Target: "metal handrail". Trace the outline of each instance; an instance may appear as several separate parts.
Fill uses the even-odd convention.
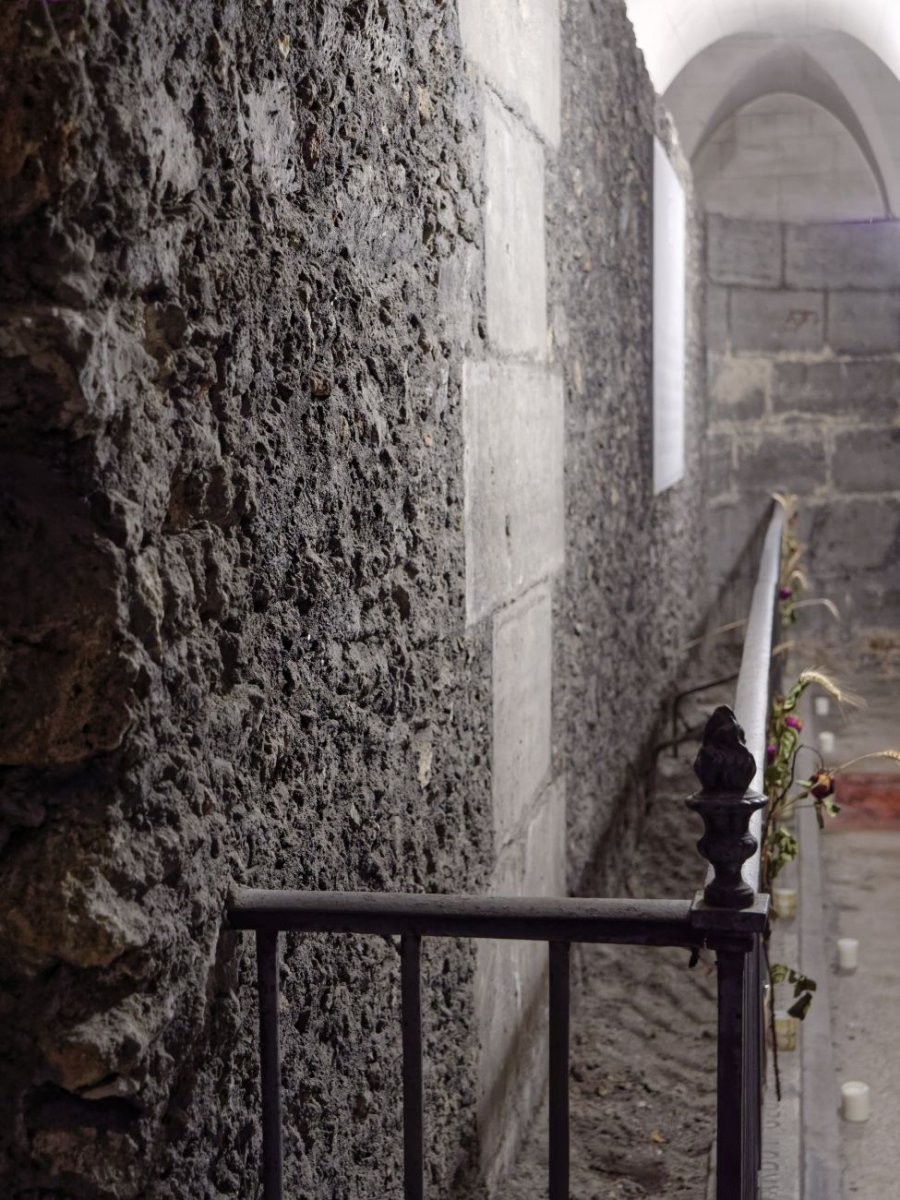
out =
[[[737,718],[744,730],[747,743],[757,762],[757,772],[750,787],[762,793],[766,758],[766,736],[770,697],[770,682],[773,640],[777,629],[777,591],[781,566],[781,549],[785,515],[781,505],[773,502],[773,509],[763,548],[746,631],[734,707]],[[759,890],[761,874],[761,839],[763,815],[757,812],[751,820],[750,830],[757,842],[757,849],[744,868],[744,877],[755,891]]]
[[[549,943],[549,1043],[550,1111],[549,1200],[568,1200],[569,1177],[568,1090],[569,1060],[569,946],[575,942],[713,949],[721,958],[743,964],[753,950],[766,916],[759,907],[719,913],[722,920],[710,923],[707,913],[698,914],[696,902],[652,899],[485,897],[238,889],[230,899],[229,918],[232,928],[256,932],[263,1114],[263,1200],[283,1200],[282,1108],[279,1045],[278,935],[281,931],[401,936],[401,1019],[403,1054],[404,1132],[405,1200],[424,1200],[422,1028],[420,954],[422,937],[461,937],[541,941]]]
[[[229,916],[233,928],[265,931],[327,932],[336,934],[411,935],[422,937],[456,937],[693,947],[699,940],[691,919],[691,901],[642,899],[544,898],[428,894],[312,892],[242,889],[233,896]]]

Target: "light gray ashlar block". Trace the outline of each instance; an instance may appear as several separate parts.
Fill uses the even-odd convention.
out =
[[[564,457],[564,404],[561,374],[541,366],[523,363],[466,361],[463,371],[463,403],[467,619],[471,625],[562,568],[565,555],[563,461]]]
[[[501,854],[507,846],[521,839],[524,815],[549,775],[551,760],[552,632],[552,605],[550,587],[541,584],[495,617],[492,658],[493,725],[492,791],[496,848]]]
[[[490,83],[516,108],[522,111],[544,139],[555,147],[560,140],[560,17],[558,0],[459,0],[458,7],[462,43],[465,55],[482,70]]]
[[[765,435],[748,436],[738,440],[738,478],[743,489],[789,492],[805,495],[825,487],[827,480],[827,466],[825,449],[818,431],[801,426],[783,430],[776,439]]]
[[[707,220],[709,278],[718,284],[758,287],[778,287],[782,281],[782,225],[775,222],[754,221],[732,218],[713,213]]]
[[[734,351],[802,351],[820,349],[824,343],[825,306],[823,293],[743,289],[733,289],[731,296],[731,342]]]
[[[841,492],[900,492],[900,427],[885,427],[880,429],[856,430],[840,433],[836,436],[833,466],[834,487]]]
[[[895,505],[880,497],[866,498],[833,498],[828,505],[815,510],[809,542],[812,548],[816,578],[838,574],[845,576],[857,571],[885,571],[896,562],[896,548],[900,534],[900,514]]]
[[[545,1077],[547,1026],[545,1012],[547,964],[547,943],[478,939],[474,995],[480,1038],[479,1077],[479,1121],[484,1159],[489,1165],[489,1183],[507,1167],[520,1135],[532,1117]],[[537,802],[519,840],[497,867],[490,891],[496,895],[564,896],[565,892],[565,780],[559,779],[546,789]]]
[[[544,150],[537,138],[490,93],[485,99],[485,268],[487,325],[490,342],[499,351],[542,358],[547,352],[547,301],[544,192]]]
[[[748,357],[730,357],[710,355],[708,362],[708,383],[714,419],[727,420],[760,418],[764,415],[771,368],[767,359]]]
[[[776,362],[773,369],[773,396],[776,415],[788,411],[852,417],[856,420],[871,420],[900,415],[900,363],[891,359],[844,361],[831,360],[809,363],[797,362]]]
[[[881,221],[877,222],[850,222],[835,224],[789,225],[786,230],[786,281],[789,287],[839,289],[843,288],[876,289],[900,288],[900,222]]]
[[[829,298],[828,340],[833,351],[838,354],[871,354],[900,352],[900,294],[856,291],[833,292]]]
[[[728,338],[728,289],[710,284],[707,288],[706,295],[706,330],[707,348],[714,352],[724,352],[727,346]]]

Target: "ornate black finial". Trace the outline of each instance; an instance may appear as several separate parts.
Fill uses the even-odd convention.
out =
[[[694,769],[704,789],[687,800],[688,807],[700,814],[704,822],[704,835],[697,844],[701,854],[714,867],[715,877],[705,888],[704,899],[709,906],[728,908],[745,908],[753,905],[755,893],[742,878],[742,865],[756,850],[758,843],[748,829],[752,814],[766,805],[763,795],[747,790],[756,773],[755,759],[745,745],[744,734],[731,708],[723,706],[716,709],[707,724]]]
[[[694,764],[694,771],[705,792],[746,792],[756,773],[756,764],[753,756],[746,746],[744,732],[738,723],[732,708],[721,706],[714,711],[705,728],[701,747]]]

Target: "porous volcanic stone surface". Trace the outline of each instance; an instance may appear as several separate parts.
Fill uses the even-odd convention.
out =
[[[490,656],[483,630],[465,636],[459,369],[478,309],[480,150],[476,110],[459,51],[454,5],[418,2],[265,4],[212,0],[5,5],[0,21],[3,100],[0,170],[2,310],[2,729],[2,1141],[0,1192],[9,1197],[252,1197],[259,1142],[252,942],[224,931],[223,909],[230,885],[478,891],[489,861]],[[350,1197],[396,1192],[399,1166],[397,953],[388,943],[288,939],[284,979],[287,1170],[292,1196]],[[452,1180],[473,1138],[472,950],[447,942],[428,949],[429,1148],[436,1179]]]
[[[550,306],[554,349],[563,364],[566,389],[566,570],[556,594],[554,678],[555,747],[567,771],[569,889],[616,893],[624,849],[637,835],[642,804],[638,773],[647,762],[662,698],[673,687],[702,597],[702,466],[705,396],[703,229],[693,209],[689,169],[675,146],[668,119],[656,100],[622,3],[563,5],[562,45],[563,131],[558,164],[549,181]],[[654,134],[666,145],[688,193],[685,479],[657,497],[653,495],[652,386],[652,211]]]
[[[492,865],[490,625],[466,629],[460,381],[464,357],[483,358],[481,114],[460,51],[454,4],[427,0],[310,0],[303,4],[183,0],[12,0],[0,10],[0,649],[0,1192],[14,1200],[220,1200],[256,1196],[259,1147],[255,985],[251,938],[227,932],[224,905],[233,885],[480,892]],[[594,861],[594,878],[614,889],[624,840],[641,813],[628,791],[692,620],[699,492],[695,448],[685,483],[655,501],[650,493],[650,134],[660,121],[619,0],[597,10],[569,3],[565,16],[564,151],[547,165],[553,342],[567,385],[567,569],[555,601],[554,774],[566,774],[573,881],[584,879],[598,839],[613,852]],[[310,1200],[393,1195],[400,1191],[398,957],[383,939],[284,938],[283,1009],[288,1194]],[[474,1187],[477,1041],[472,1008],[473,951],[447,942],[425,948],[429,1188],[438,1196]]]

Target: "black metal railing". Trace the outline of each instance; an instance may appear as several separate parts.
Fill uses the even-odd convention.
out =
[[[621,899],[545,899],[404,894],[308,892],[243,889],[234,894],[229,912],[232,928],[255,931],[257,941],[263,1140],[263,1200],[283,1200],[283,1152],[279,1033],[278,938],[282,931],[400,936],[401,1012],[405,1200],[424,1200],[424,1120],[421,989],[421,940],[426,937],[513,939],[547,942],[549,960],[549,1200],[569,1200],[569,1076],[570,948],[573,943],[611,943],[713,950],[717,957],[718,1007],[716,1200],[756,1200],[761,1148],[763,1046],[761,941],[767,918],[768,897],[759,895],[759,835],[763,800],[757,791],[763,767],[769,671],[781,535],[780,510],[771,520],[748,626],[735,706],[756,757],[747,749],[730,709],[717,709],[707,728],[697,766],[703,789],[687,803],[704,818],[705,834],[698,845],[712,866],[705,887],[693,900]]]

